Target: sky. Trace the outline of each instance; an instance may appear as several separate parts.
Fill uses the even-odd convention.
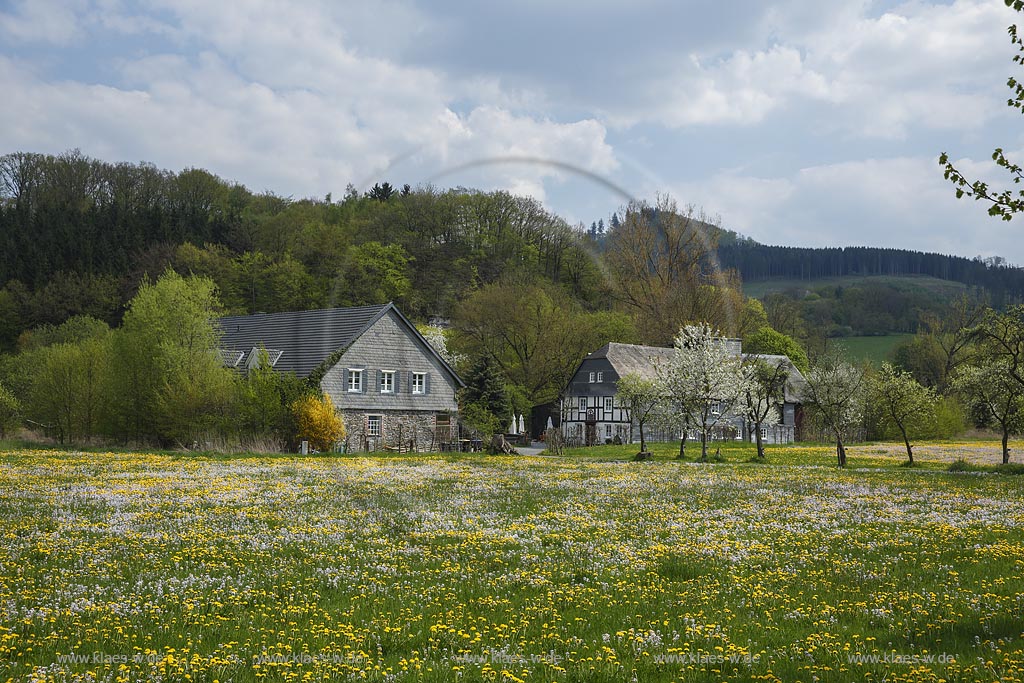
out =
[[[989,161],[994,147],[1024,160],[1022,114],[1006,106],[1008,76],[1021,74],[1005,28],[1022,17],[999,0],[909,1],[734,0],[729,3],[681,0],[522,0],[515,2],[380,0],[371,3],[340,0],[177,0],[0,0],[0,151],[59,153],[71,149],[108,161],[146,161],[172,171],[197,166],[258,191],[297,198],[342,196],[348,183],[365,190],[377,181],[506,190],[535,197],[574,224],[606,219],[630,198],[654,200],[661,193],[718,218],[722,226],[768,244],[803,246],[882,246],[973,256],[999,255],[1024,266],[1024,216],[1008,223],[988,216],[982,204],[956,198],[936,159],[945,151],[967,175],[1003,187],[1007,178]]]

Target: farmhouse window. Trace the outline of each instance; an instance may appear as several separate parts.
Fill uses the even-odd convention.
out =
[[[764,440],[768,438],[768,428],[766,427],[761,427],[760,430],[760,436],[762,440]]]
[[[362,392],[362,370],[358,369],[349,369],[348,376],[348,386],[347,388],[349,392]]]
[[[721,402],[716,400],[711,402],[710,407],[712,415],[721,415]]]
[[[605,397],[604,402],[604,410],[607,412],[612,412],[613,408],[613,397]]]
[[[413,394],[426,394],[426,374],[419,372],[413,372],[411,376],[411,385]]]
[[[595,372],[590,372],[589,375],[589,383],[594,383],[595,381],[595,376],[596,378]]]
[[[597,372],[596,375],[596,381],[599,383],[603,382],[603,372]]]
[[[581,410],[586,410],[587,406],[587,398],[582,396],[578,398],[578,408]]]
[[[382,433],[382,415],[370,415],[367,419],[367,435],[371,437],[380,437]]]
[[[394,380],[395,375],[394,371],[381,371],[380,378],[380,393],[394,393],[395,389],[394,388],[395,385]]]

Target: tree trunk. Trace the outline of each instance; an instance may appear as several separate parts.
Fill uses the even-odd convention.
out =
[[[701,458],[701,462],[707,462],[707,430],[702,428],[701,435],[701,447],[702,453]]]
[[[685,453],[686,445],[688,434],[686,429],[684,427],[680,440],[680,445],[679,452],[676,459],[680,460],[685,459]]]
[[[755,436],[757,451],[757,458],[762,461],[765,457],[764,452],[764,447],[761,435],[761,423],[756,421],[755,426]]]
[[[841,468],[845,468],[846,464],[846,455],[845,448],[842,442],[841,437],[837,433],[836,440],[836,445],[838,465]]]
[[[639,422],[639,428],[641,443],[641,452],[647,452],[644,431],[644,427],[643,422]]]
[[[913,466],[914,462],[912,451],[912,447],[909,441],[906,430],[901,424],[900,426],[900,430],[903,437],[908,456],[908,462]]]
[[[1009,452],[1008,443],[1009,431],[1008,422],[1004,422],[1003,426],[1002,441],[1002,462],[1004,465],[1009,463]]]

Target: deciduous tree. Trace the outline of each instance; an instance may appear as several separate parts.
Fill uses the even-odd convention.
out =
[[[719,271],[714,256],[717,235],[710,218],[690,207],[681,210],[672,199],[662,196],[654,205],[635,200],[625,207],[622,223],[607,235],[607,251],[605,259],[617,300],[633,317],[643,342],[659,345],[669,344],[682,324],[709,321],[726,330],[738,327],[744,303],[736,278]]]
[[[1009,450],[1008,443],[1010,434],[1018,432],[1024,424],[1024,386],[1012,377],[1006,360],[988,357],[981,359],[979,363],[964,366],[959,369],[953,380],[953,387],[962,394],[968,403],[980,409],[998,424],[1002,438],[1002,462],[1006,465],[1009,461]]]
[[[884,363],[878,375],[873,379],[870,393],[871,401],[880,408],[882,419],[896,428],[904,442],[910,464],[914,464],[911,438],[929,432],[934,421],[938,398],[934,391],[921,385],[911,374],[888,363]]]
[[[675,338],[674,351],[665,367],[661,369],[661,388],[667,404],[672,406],[680,421],[692,423],[700,432],[703,461],[707,460],[707,442],[714,428],[737,416],[750,377],[740,356],[732,351],[724,340],[707,324],[683,326]]]
[[[762,327],[755,333],[745,339],[743,345],[744,351],[752,354],[765,355],[779,355],[786,356],[803,374],[809,370],[809,361],[806,351],[795,339],[770,327]]]
[[[787,361],[768,360],[755,355],[750,357],[745,361],[748,367],[749,380],[746,385],[743,397],[743,405],[744,417],[753,427],[758,458],[763,460],[765,456],[761,429],[764,424],[779,421],[778,408],[785,400],[785,389],[793,364]]]
[[[658,382],[644,378],[634,373],[628,373],[618,380],[616,397],[627,414],[630,424],[630,439],[632,443],[632,427],[635,422],[639,431],[641,452],[647,452],[644,428],[653,415],[662,398]]]
[[[865,379],[863,370],[854,367],[844,360],[837,349],[833,348],[826,351],[811,368],[805,377],[806,385],[805,405],[819,418],[822,424],[835,438],[838,467],[845,467],[847,461],[845,448],[843,441],[848,431],[860,422],[863,414]]]
[[[231,395],[232,374],[222,363],[218,352],[220,333],[214,321],[219,308],[213,283],[206,278],[184,278],[169,268],[155,284],[144,283],[130,303],[122,327],[113,334],[110,392],[115,402],[119,433],[138,439],[156,436],[184,446],[203,441],[204,434],[214,428]]]
[[[0,438],[6,437],[11,431],[17,428],[21,421],[21,402],[0,382]]]

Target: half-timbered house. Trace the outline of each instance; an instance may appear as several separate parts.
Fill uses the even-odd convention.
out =
[[[562,433],[569,443],[590,445],[599,443],[639,441],[639,433],[632,416],[617,396],[617,381],[628,373],[655,381],[659,376],[658,368],[666,365],[674,352],[672,348],[610,343],[585,357],[563,393],[560,410]],[[769,444],[790,443],[797,438],[800,396],[806,380],[785,355],[757,355],[766,362],[787,365],[789,369],[782,404],[777,406],[780,419],[777,423],[762,425],[762,441]],[[749,427],[740,417],[725,419],[717,430],[719,438],[754,439]],[[653,425],[645,428],[648,441],[666,441],[679,439],[681,434],[669,433]],[[724,342],[734,354],[742,355],[741,340],[725,338]]]

